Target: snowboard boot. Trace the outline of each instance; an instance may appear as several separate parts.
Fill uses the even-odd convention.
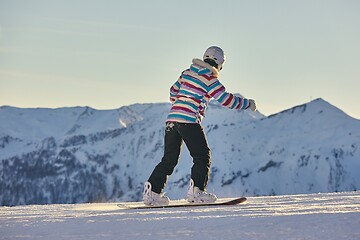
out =
[[[205,191],[200,190],[198,187],[194,186],[194,182],[191,178],[190,185],[187,195],[187,201],[191,203],[214,203],[217,199],[216,195],[211,193],[208,193]]]
[[[169,198],[162,193],[159,194],[152,191],[152,186],[150,182],[145,182],[144,186],[143,199],[144,204],[148,206],[164,206],[169,204]]]

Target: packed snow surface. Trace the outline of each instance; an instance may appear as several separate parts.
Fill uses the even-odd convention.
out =
[[[121,209],[114,203],[68,204],[46,205],[33,205],[10,207],[0,207],[0,239],[68,239],[77,240],[84,239],[88,240],[97,239],[200,239],[264,239],[268,240],[291,239],[316,239],[337,240],[342,239],[351,240],[360,239],[360,192],[355,192],[290,195],[267,197],[249,197],[247,202],[236,206],[206,207],[178,208],[143,210],[127,210]]]

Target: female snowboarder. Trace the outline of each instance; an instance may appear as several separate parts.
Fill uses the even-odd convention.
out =
[[[162,193],[169,175],[171,175],[179,159],[182,142],[184,141],[193,159],[190,184],[187,195],[187,201],[192,202],[199,203],[203,202],[208,203],[215,202],[217,198],[214,194],[206,192],[206,188],[209,176],[211,162],[210,151],[204,130],[200,124],[205,112],[207,106],[211,98],[215,99],[222,105],[229,108],[242,110],[247,109],[256,110],[255,100],[239,97],[227,92],[218,79],[219,72],[223,67],[225,60],[225,55],[223,50],[216,46],[211,46],[205,52],[202,60],[194,58],[189,69],[184,70],[179,78],[170,89],[170,100],[172,105],[166,121],[164,150],[164,154],[162,160],[155,168],[144,186],[143,200],[145,204],[150,206],[169,205],[169,198]]]

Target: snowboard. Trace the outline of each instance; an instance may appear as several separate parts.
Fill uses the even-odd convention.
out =
[[[197,207],[206,206],[227,206],[236,205],[242,203],[246,201],[246,197],[238,197],[240,198],[225,199],[221,199],[213,203],[191,203],[184,201],[179,200],[171,201],[170,201],[169,205],[161,206],[149,206],[142,204],[137,204],[137,205],[133,203],[119,203],[117,206],[122,209],[148,209],[177,208]]]

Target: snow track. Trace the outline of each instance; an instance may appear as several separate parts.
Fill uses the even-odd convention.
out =
[[[246,203],[235,206],[185,208],[142,210],[122,210],[117,207],[117,203],[106,203],[55,205],[36,205],[9,207],[0,207],[0,239],[84,239],[88,240],[97,239],[267,239],[337,239],[360,239],[360,192],[355,192],[341,193],[294,195],[267,197],[250,197]]]

